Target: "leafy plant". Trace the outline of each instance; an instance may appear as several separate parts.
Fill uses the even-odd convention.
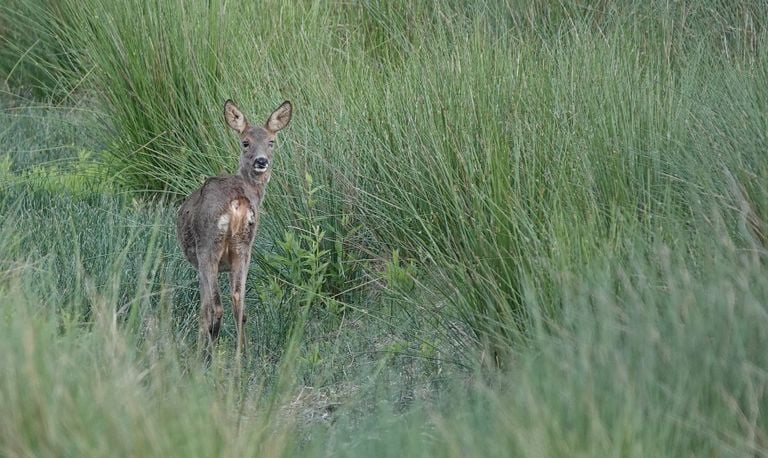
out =
[[[302,234],[297,239],[292,232],[285,232],[283,240],[277,242],[278,252],[266,254],[266,261],[279,272],[279,276],[289,287],[296,288],[302,295],[301,306],[309,307],[322,300],[321,292],[326,281],[326,273],[329,262],[325,261],[330,251],[319,249],[325,234],[316,226],[311,234]]]

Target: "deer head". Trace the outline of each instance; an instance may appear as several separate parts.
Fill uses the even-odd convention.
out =
[[[292,107],[289,101],[283,102],[269,117],[263,126],[257,125],[252,125],[235,104],[232,100],[226,100],[224,108],[225,120],[230,127],[238,133],[240,141],[241,151],[239,174],[250,181],[268,183],[271,172],[274,145],[277,132],[283,129],[289,124],[292,114]]]

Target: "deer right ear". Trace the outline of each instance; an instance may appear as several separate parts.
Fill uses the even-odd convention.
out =
[[[248,121],[232,100],[226,100],[224,107],[224,114],[226,122],[229,126],[240,134],[241,134],[245,131],[248,124]]]

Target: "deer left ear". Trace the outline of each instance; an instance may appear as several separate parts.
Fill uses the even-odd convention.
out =
[[[276,132],[286,127],[290,122],[292,114],[292,106],[289,101],[285,101],[271,114],[265,125],[266,129],[272,132]]]

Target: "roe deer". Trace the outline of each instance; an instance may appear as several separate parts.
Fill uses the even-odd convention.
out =
[[[224,106],[224,116],[227,124],[239,134],[241,150],[239,169],[236,175],[209,177],[203,185],[188,196],[179,209],[177,219],[177,235],[185,256],[198,271],[201,299],[199,347],[205,345],[205,356],[208,360],[219,334],[223,312],[218,283],[218,273],[229,271],[233,313],[236,321],[237,339],[237,356],[245,351],[245,341],[244,324],[246,320],[244,309],[245,283],[250,262],[251,248],[258,225],[260,206],[265,194],[265,188],[270,179],[274,142],[277,132],[289,124],[293,108],[288,101],[283,102],[270,116],[263,126],[252,125],[232,101],[227,99]]]

